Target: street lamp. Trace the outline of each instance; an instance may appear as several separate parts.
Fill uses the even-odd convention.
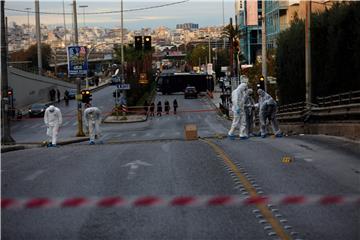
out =
[[[29,16],[29,10],[31,10],[31,8],[25,8],[25,9],[27,12],[27,23],[28,21],[27,28],[28,40],[28,44],[30,48],[30,31]]]
[[[80,5],[79,8],[83,8],[83,24],[85,28],[85,8],[89,7],[87,6],[89,5]]]
[[[209,58],[208,63],[212,63],[211,54],[211,36],[209,35],[205,36],[208,37],[208,48]]]

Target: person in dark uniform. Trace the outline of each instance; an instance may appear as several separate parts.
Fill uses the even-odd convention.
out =
[[[147,101],[148,100],[145,100],[144,105],[144,111],[145,115],[147,115],[149,110],[149,105]]]
[[[177,111],[178,105],[177,101],[175,98],[173,102],[174,114],[178,113],[175,111]]]
[[[61,95],[59,89],[56,90],[57,96],[57,102],[60,102],[60,97]]]
[[[168,101],[169,100],[166,100],[164,106],[165,104],[165,111],[168,116],[170,109],[170,105]]]
[[[160,100],[157,105],[157,116],[162,116],[162,104]]]
[[[64,95],[65,105],[68,106],[69,104],[69,94],[68,90],[65,90]]]
[[[150,106],[150,116],[156,116],[154,114],[155,106],[154,102],[152,102]]]

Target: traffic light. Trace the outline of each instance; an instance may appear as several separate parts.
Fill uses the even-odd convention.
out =
[[[264,76],[260,76],[259,79],[257,86],[259,88],[263,89],[264,91],[265,87],[265,80]]]
[[[142,37],[140,36],[135,36],[135,49],[138,50],[142,50]]]
[[[92,95],[89,90],[82,90],[81,92],[82,98],[82,102],[85,103],[90,103],[91,100],[92,102]]]
[[[152,49],[151,44],[151,36],[144,36],[144,50],[150,50]]]

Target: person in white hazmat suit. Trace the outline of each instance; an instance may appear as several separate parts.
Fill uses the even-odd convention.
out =
[[[239,126],[239,131],[240,139],[247,139],[246,122],[246,118],[244,102],[247,89],[247,84],[245,83],[241,83],[232,93],[232,102],[233,120],[230,131],[228,133],[229,138],[232,139],[235,137],[234,132],[237,126]]]
[[[278,123],[276,118],[277,104],[273,98],[267,93],[263,90],[258,88],[257,92],[259,96],[259,100],[258,105],[259,111],[260,129],[261,137],[264,138],[267,136],[267,132],[266,128],[267,124],[266,125],[268,119],[271,124],[272,128],[272,130],[276,137],[282,137],[282,133],[279,128]]]
[[[61,126],[62,122],[62,115],[60,109],[52,105],[50,105],[45,111],[44,116],[44,120],[45,124],[47,127],[47,132],[46,132],[50,139],[47,145],[49,147],[56,147],[57,141],[58,131],[59,133],[59,127]]]
[[[254,118],[255,102],[253,98],[253,91],[252,89],[248,89],[246,93],[245,99],[244,102],[245,106],[246,122],[246,128],[248,137],[254,136],[253,132],[254,126]]]
[[[99,138],[100,134],[100,130],[99,126],[101,121],[101,114],[100,110],[96,107],[90,107],[85,109],[84,114],[85,127],[88,129],[89,133],[90,140],[89,143],[91,145],[95,144],[95,138],[96,134]]]

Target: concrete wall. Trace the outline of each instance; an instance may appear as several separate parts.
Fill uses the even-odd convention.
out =
[[[355,140],[360,140],[360,123],[356,122],[352,123],[316,123],[312,124],[296,123],[292,124],[280,123],[280,127],[283,132],[290,134],[321,134],[335,136],[339,136],[344,137]]]
[[[49,91],[52,89],[59,89],[62,99],[65,89],[76,88],[75,84],[69,83],[55,79],[38,75],[20,70],[15,68],[9,67],[8,77],[9,79],[9,87],[12,87],[14,90],[14,97],[15,101],[14,104],[16,108],[23,108],[31,104],[38,102],[49,102]]]

